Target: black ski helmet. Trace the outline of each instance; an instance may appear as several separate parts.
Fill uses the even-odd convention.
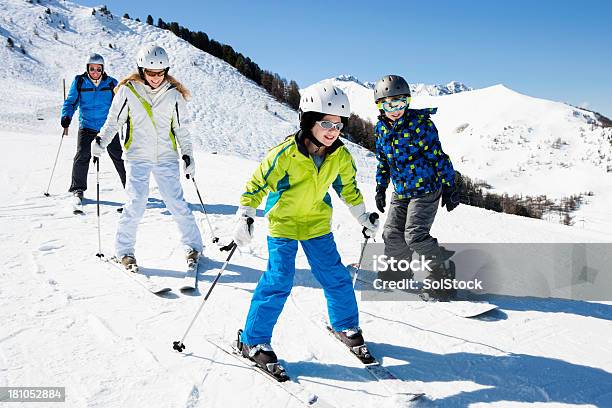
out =
[[[388,97],[403,95],[410,97],[411,95],[409,85],[403,77],[396,75],[386,75],[379,79],[376,83],[374,89],[374,97],[375,101]]]

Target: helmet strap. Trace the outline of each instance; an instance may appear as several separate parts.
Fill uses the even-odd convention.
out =
[[[325,145],[315,138],[311,131],[307,131],[309,132],[306,132],[306,137],[317,147],[317,151],[322,147]]]

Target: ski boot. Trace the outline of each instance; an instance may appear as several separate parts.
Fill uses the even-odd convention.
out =
[[[190,248],[186,253],[186,257],[188,268],[194,268],[197,264],[199,256],[199,252],[194,249]]]
[[[425,301],[438,301],[447,302],[452,300],[456,297],[457,293],[456,289],[452,288],[447,289],[445,288],[434,286],[437,285],[441,285],[444,280],[451,280],[455,278],[455,263],[449,259],[456,252],[447,250],[443,247],[440,247],[439,253],[432,257],[431,267],[432,271],[425,279],[430,281],[431,285],[422,291],[421,296]]]
[[[289,378],[284,368],[279,364],[277,356],[272,349],[271,345],[267,343],[254,345],[243,344],[241,340],[242,330],[238,330],[236,345],[236,349],[240,352],[243,357],[248,359],[256,364],[260,369],[280,382],[287,381]]]
[[[75,190],[74,192],[73,190],[73,195],[71,201],[73,212],[73,214],[77,215],[78,214],[83,214],[82,202],[83,200],[83,191],[79,190]]]
[[[360,327],[352,328],[339,331],[334,331],[333,329],[329,328],[335,336],[351,350],[351,352],[365,364],[371,364],[377,362],[370,353],[365,342]]]
[[[138,273],[138,267],[136,263],[136,260],[133,254],[127,254],[123,256],[122,257],[120,261],[127,271],[135,273]]]
[[[79,190],[75,190],[74,192],[73,190],[73,194],[75,201],[77,200],[80,202],[82,202],[84,195],[83,191]]]

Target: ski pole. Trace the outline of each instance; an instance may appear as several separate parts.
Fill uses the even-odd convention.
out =
[[[183,342],[193,325],[204,306],[211,293],[219,279],[226,268],[237,247],[237,243],[233,242],[228,245],[232,248],[225,262],[217,275],[199,307],[191,322],[187,328],[181,340],[173,342],[173,349],[181,352],[186,348]],[[247,220],[248,225],[251,225],[254,221],[250,216]]]
[[[364,227],[362,231],[362,233],[365,239],[362,248],[360,255],[359,261],[353,277],[353,288],[354,290],[356,284],[358,273],[361,267],[361,265],[366,247],[368,242],[371,237],[370,236],[366,234],[368,228]],[[373,224],[379,217],[378,213],[370,213],[369,220]]]
[[[191,177],[191,178],[193,182],[200,202],[201,203],[201,207],[204,213],[212,235],[213,235],[212,242],[216,244],[219,240],[219,238],[214,235],[214,231],[213,229],[206,210],[204,206],[202,198],[197,185],[194,177]],[[189,165],[189,156],[183,154],[182,159],[187,163],[185,164]],[[190,180],[190,177],[187,173],[186,178]]]
[[[46,190],[44,194],[44,195],[48,197],[50,196],[49,191],[52,180],[56,166],[59,155],[64,137],[68,134],[68,128],[64,128],[62,132],[62,133],[59,146],[56,155],[49,182]],[[66,88],[65,79],[63,79],[63,91],[64,101],[66,98]]]
[[[101,259],[104,257],[101,247],[101,237],[100,214],[100,185],[99,176],[100,168],[99,163],[100,161],[98,157],[94,157],[93,160],[96,167],[96,172],[97,190],[96,194],[97,216],[98,238],[98,242],[99,250],[96,256]]]

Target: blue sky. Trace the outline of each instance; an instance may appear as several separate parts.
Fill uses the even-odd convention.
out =
[[[527,95],[566,102],[594,110],[612,118],[612,2],[605,0],[568,1],[564,0],[517,0],[416,1],[408,0],[371,2],[367,1],[212,1],[178,0],[159,2],[136,0],[102,0],[114,14],[127,13],[144,21],[148,13],[167,22],[175,21],[192,30],[201,30],[218,41],[229,44],[264,68],[296,81],[302,87],[326,78],[345,73],[354,75],[363,81],[373,81],[384,74],[393,73],[403,75],[409,82],[446,83],[454,79],[477,89],[500,83]],[[99,5],[99,1],[78,0],[79,4],[90,6]]]

